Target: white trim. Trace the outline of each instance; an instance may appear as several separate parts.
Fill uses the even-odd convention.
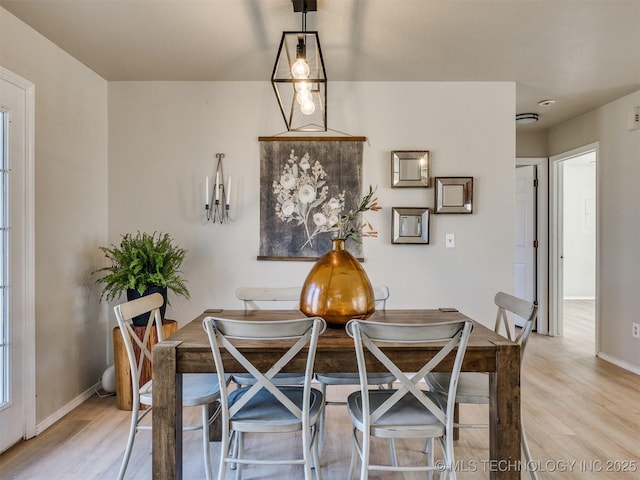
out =
[[[24,187],[25,203],[25,240],[24,249],[25,253],[24,292],[24,305],[21,307],[25,317],[24,369],[25,431],[25,439],[31,438],[36,435],[36,358],[35,335],[35,198],[34,178],[35,172],[34,166],[35,150],[35,85],[29,81],[0,66],[0,78],[25,91],[25,183]]]
[[[542,334],[549,334],[549,301],[548,294],[549,288],[548,217],[548,202],[549,180],[548,178],[549,158],[530,158],[522,157],[516,159],[516,167],[521,166],[533,165],[537,167],[537,177],[538,181],[537,202],[536,208],[537,212],[537,238],[538,242],[537,257],[537,288],[538,304],[537,333]]]
[[[634,365],[602,352],[598,352],[597,357],[612,364],[631,372],[637,375],[640,375],[640,367]]]
[[[554,336],[561,335],[561,325],[558,327],[558,318],[562,318],[562,302],[560,289],[562,285],[562,269],[559,268],[561,257],[559,249],[562,244],[562,230],[557,227],[562,224],[562,213],[559,209],[559,198],[562,198],[562,171],[556,161],[557,157],[550,157],[549,226],[549,297],[550,301],[549,306],[549,335]]]
[[[98,382],[85,391],[68,403],[63,407],[36,425],[35,432],[36,436],[40,434],[59,420],[83,403],[93,395],[95,394],[100,385]]]
[[[595,300],[595,297],[593,296],[564,296],[564,299],[567,300]]]
[[[561,275],[563,270],[559,267],[561,254],[559,250],[562,243],[562,229],[557,227],[562,221],[562,214],[560,206],[562,173],[560,165],[563,161],[591,152],[596,152],[596,255],[595,318],[595,355],[600,355],[599,321],[600,313],[599,301],[600,297],[600,250],[601,240],[599,223],[600,213],[600,168],[599,142],[594,142],[550,157],[550,203],[549,207],[550,217],[549,228],[550,250],[549,293],[550,291],[549,328],[551,335],[562,335],[562,300],[558,294],[562,280]]]

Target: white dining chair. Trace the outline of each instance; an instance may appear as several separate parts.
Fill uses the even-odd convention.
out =
[[[276,306],[280,307],[286,305],[296,308],[298,308],[301,291],[301,287],[240,287],[236,289],[236,297],[243,302],[245,310],[254,309],[258,310],[268,305],[270,307]]]
[[[311,388],[318,336],[326,329],[326,322],[319,317],[274,321],[249,321],[233,320],[216,317],[205,317],[203,324],[208,336],[217,373],[223,379],[226,366],[221,353],[222,349],[254,377],[255,384],[231,391],[223,384],[221,388],[222,424],[222,437],[218,480],[224,480],[227,465],[236,465],[236,478],[240,478],[242,465],[250,464],[261,465],[273,465],[292,464],[303,466],[305,480],[311,480],[314,466],[317,480],[321,480],[321,475],[317,444],[317,425],[324,401],[321,391]],[[267,434],[300,432],[302,439],[302,458],[248,458],[244,457],[242,435],[249,432]],[[247,340],[274,343],[274,347],[282,348],[283,354],[279,360],[268,367],[261,369],[252,363],[234,344],[234,340]],[[275,384],[272,379],[306,346],[305,379],[302,386],[284,386]],[[283,347],[285,341],[289,348]]]
[[[325,406],[346,406],[346,401],[329,401],[327,398],[327,386],[332,386],[359,385],[359,374],[355,372],[351,373],[316,373],[316,380],[320,383],[320,388],[325,398]],[[367,377],[369,385],[376,386],[379,388],[391,388],[395,378],[393,375],[385,373],[369,373]],[[375,305],[376,310],[386,310],[386,302],[390,295],[389,289],[386,285],[373,288]],[[320,422],[320,450],[322,451],[324,436],[325,412],[323,410]],[[390,439],[390,448],[392,457],[395,458],[395,450],[392,439]]]
[[[152,411],[152,380],[140,386],[140,378],[145,359],[151,363],[153,359],[149,344],[152,328],[156,329],[158,341],[163,341],[160,308],[165,301],[160,293],[155,293],[115,306],[114,310],[127,353],[131,373],[132,393],[132,408],[129,434],[121,466],[118,475],[118,480],[124,478],[132,450],[136,433],[140,430],[151,430],[151,425],[142,425],[141,421]],[[210,417],[209,412],[209,405],[219,402],[220,396],[219,376],[214,374],[184,374],[183,379],[183,406],[202,406],[202,421],[200,425],[183,427],[183,431],[202,429],[203,454],[206,479],[212,480],[212,476],[209,453],[209,426],[220,413],[219,405]],[[141,339],[132,328],[132,318],[140,315],[148,315],[148,319]],[[141,411],[141,404],[150,407]],[[230,381],[227,375],[225,382]],[[140,352],[136,358],[136,351]]]
[[[367,480],[370,470],[409,472],[423,471],[430,472],[441,471],[441,476],[446,473],[452,480],[456,479],[453,442],[453,424],[454,404],[433,392],[420,390],[417,384],[455,350],[455,360],[447,366],[451,380],[448,392],[450,398],[455,398],[458,377],[473,324],[470,320],[416,324],[394,324],[361,320],[351,320],[346,327],[347,332],[354,340],[361,388],[347,398],[347,407],[353,427],[353,446],[348,478],[352,479],[357,455],[361,460],[360,479]],[[425,465],[401,465],[399,461],[389,464],[372,463],[370,453],[371,437],[386,438],[437,438],[442,449],[443,461],[440,466],[428,461]],[[409,377],[383,351],[385,344],[443,344],[437,354],[424,359],[424,366]],[[365,350],[374,356],[395,378],[394,389],[371,390],[368,383]]]
[[[300,299],[301,287],[239,287],[236,291],[236,297],[242,301],[245,310],[261,310],[266,304],[270,307],[291,307],[298,309]],[[280,373],[273,380],[274,384],[287,385],[303,385],[305,377],[303,373]],[[251,375],[246,373],[237,373],[232,375],[232,380],[239,385],[243,386],[253,384],[255,381]]]
[[[534,327],[537,314],[537,304],[519,298],[503,292],[498,292],[493,299],[498,308],[494,328],[495,333],[503,333],[508,339],[520,344],[520,364],[522,368],[526,344]],[[458,386],[455,398],[456,409],[461,404],[489,404],[489,378],[488,373],[478,372],[462,372],[459,377]],[[446,395],[448,391],[451,378],[447,373],[433,372],[426,376],[425,380],[432,391]],[[521,446],[524,453],[526,464],[530,465],[532,459],[529,448],[524,427],[524,423],[521,418]],[[508,313],[520,316],[526,320],[521,330],[517,334]],[[475,424],[455,422],[455,428],[488,428],[488,423]],[[534,469],[529,469],[531,479],[537,480],[537,474]],[[431,448],[430,442],[425,443],[425,451],[430,452]]]

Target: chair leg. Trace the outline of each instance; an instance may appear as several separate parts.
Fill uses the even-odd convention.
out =
[[[427,454],[427,466],[435,466],[434,440],[433,438],[427,438],[423,449],[423,453]],[[433,477],[433,472],[429,472],[429,478],[432,479]]]
[[[204,404],[206,405],[202,405],[202,432],[203,448],[204,464],[206,479],[209,480],[213,480],[210,461],[209,434],[209,422],[208,405]]]
[[[326,391],[327,387],[325,383],[320,382],[320,390],[322,394],[322,398],[324,399],[324,403],[321,410],[318,420],[318,431],[319,431],[318,435],[319,439],[318,438],[319,447],[318,445],[319,452],[322,452],[324,440],[324,431],[326,408]]]
[[[313,429],[312,443],[313,455],[313,464],[315,468],[315,472],[316,480],[322,480],[321,466],[320,461],[319,448],[318,443],[319,441],[318,428],[317,424]]]
[[[139,407],[138,405],[134,405],[132,409],[131,420],[130,424],[129,435],[122,462],[118,475],[118,480],[123,480],[128,464],[130,458],[135,437],[137,430]]]
[[[394,467],[398,465],[397,459],[397,455],[395,447],[394,440],[393,439],[389,439],[389,445],[391,457],[391,463]],[[389,383],[387,384],[380,384],[379,383],[378,388],[382,390],[386,389],[390,389],[389,390],[393,388],[393,383]]]
[[[219,460],[218,475],[218,480],[223,480],[225,479],[227,463],[225,460],[229,455],[229,445],[232,440],[229,435],[229,429],[228,422],[223,421],[222,424],[220,456]]]
[[[454,466],[454,447],[453,440],[450,435],[446,435],[444,438],[440,437],[440,443],[446,468],[443,471],[441,475],[448,472],[448,476],[450,480],[456,480],[456,472]]]
[[[233,458],[237,458],[238,452],[238,437],[239,433],[238,432],[234,432],[230,441],[233,444],[232,449],[231,457]],[[237,464],[233,463],[230,464],[230,469],[232,470],[236,470],[237,466]]]
[[[352,480],[354,472],[356,460],[356,455],[358,455],[358,448],[356,435],[358,431],[353,427],[352,438],[352,450],[349,468],[348,473],[348,480]]]
[[[391,460],[391,465],[395,467],[396,466],[398,466],[397,454],[396,452],[394,439],[392,438],[391,437],[388,441],[389,445]]]
[[[244,436],[243,432],[236,431],[236,438],[235,453],[234,458],[238,459],[242,459],[242,455],[244,440]],[[241,476],[242,464],[237,462],[236,467],[236,480],[240,480]]]
[[[368,432],[363,432],[363,436],[361,456],[361,471],[360,480],[368,480],[368,471],[370,447],[371,438]]]
[[[312,480],[311,463],[312,465],[312,448],[310,436],[310,430],[307,428],[303,428],[301,432],[302,442],[302,449],[304,464],[303,463],[305,480]]]
[[[532,480],[538,480],[537,471],[536,473],[535,468],[530,468],[533,466],[531,454],[529,448],[523,423],[521,421],[521,444],[525,459],[526,464],[529,469],[530,476]]]

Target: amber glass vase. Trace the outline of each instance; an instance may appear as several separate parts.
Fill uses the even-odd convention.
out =
[[[374,312],[375,308],[373,289],[365,271],[358,260],[351,255],[345,248],[345,239],[332,239],[333,248],[317,261],[309,273],[302,287],[300,302],[300,309],[306,316],[318,316],[324,318],[329,327],[342,328],[352,318],[364,319],[368,317]]]

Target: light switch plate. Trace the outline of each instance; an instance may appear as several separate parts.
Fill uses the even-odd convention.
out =
[[[454,234],[450,233],[449,233],[445,235],[445,247],[448,248],[455,248],[455,238]]]

